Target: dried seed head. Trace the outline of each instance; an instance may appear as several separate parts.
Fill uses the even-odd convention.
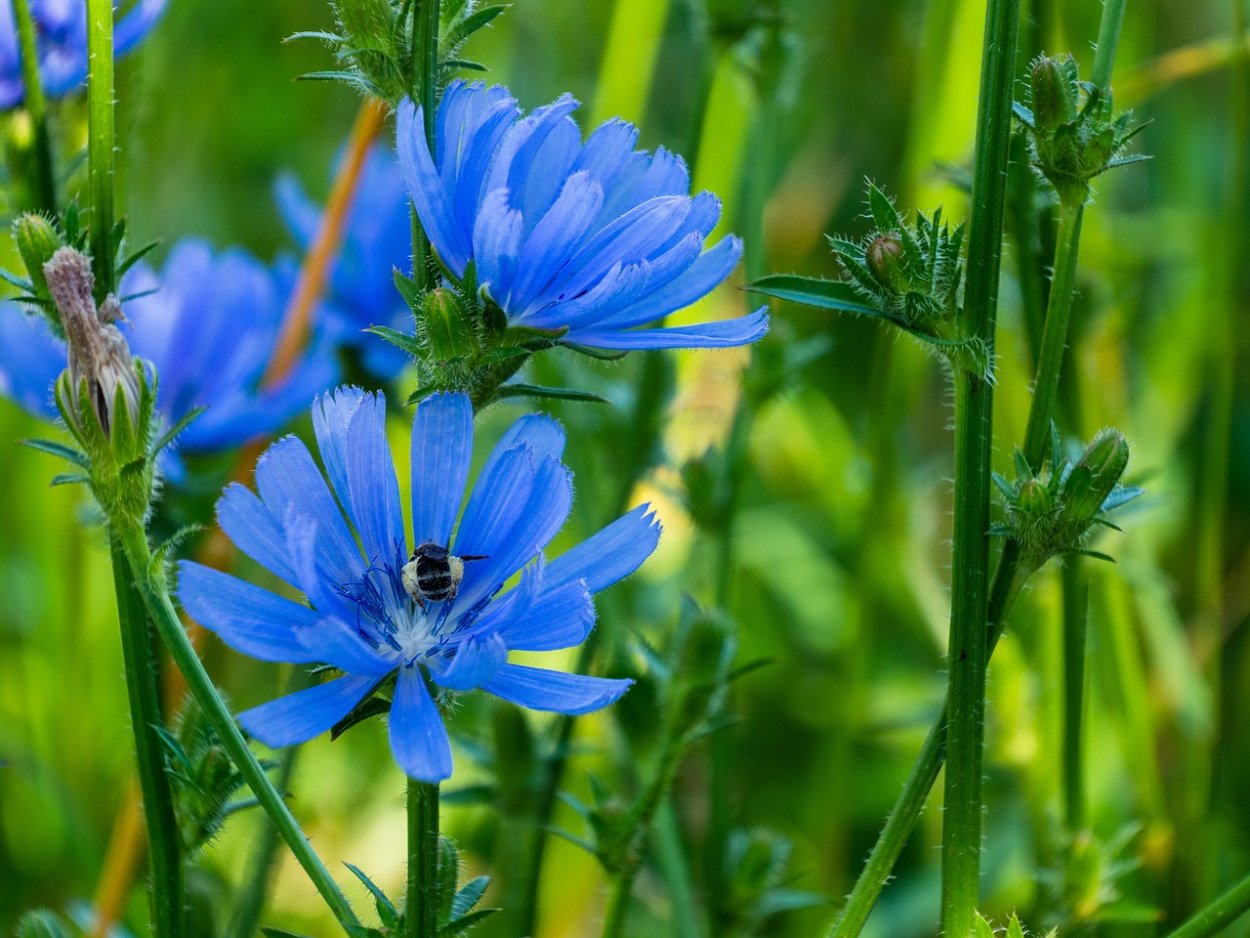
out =
[[[120,317],[120,307],[112,296],[97,311],[93,296],[94,281],[89,258],[73,248],[62,247],[42,266],[48,289],[60,314],[68,345],[68,367],[70,383],[75,392],[86,382],[94,410],[105,433],[110,433],[119,390],[132,425],[137,423],[140,393],[132,357],[124,336],[112,321]]]

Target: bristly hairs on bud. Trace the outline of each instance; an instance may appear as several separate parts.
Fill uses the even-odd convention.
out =
[[[1013,484],[997,473],[993,478],[1002,496],[1005,521],[991,529],[992,534],[1012,539],[1020,545],[1022,567],[1036,571],[1050,558],[1072,553],[1110,561],[1110,556],[1088,549],[1085,545],[1099,525],[1119,530],[1105,515],[1143,494],[1144,489],[1120,484],[1130,456],[1128,443],[1118,430],[1107,428],[1095,436],[1074,463],[1064,457],[1058,431],[1052,426],[1052,445],[1048,466],[1035,474],[1019,451],[1015,458],[1017,477]]]
[[[965,229],[962,223],[952,228],[943,220],[941,207],[929,215],[918,211],[911,223],[878,186],[867,180],[867,214],[875,228],[858,241],[836,235],[828,239],[847,280],[839,281],[775,274],[749,284],[747,290],[820,308],[837,310],[880,318],[918,340],[925,349],[936,354],[957,373],[972,373],[992,383],[993,367],[991,352],[979,338],[962,334],[960,313],[964,269],[961,254]]]
[[[1026,104],[1013,104],[1015,115],[1027,129],[1031,164],[1039,176],[1049,182],[1063,204],[1080,205],[1089,200],[1091,179],[1112,168],[1146,160],[1146,155],[1124,156],[1125,145],[1147,125],[1133,124],[1131,111],[1114,116],[1111,93],[1079,79],[1076,61],[1071,55],[1053,57],[1042,54],[1031,63],[1026,84]]]
[[[305,31],[294,34],[289,39],[313,39],[325,43],[333,52],[338,68],[302,74],[301,80],[335,81],[347,84],[361,94],[376,97],[394,108],[415,86],[417,63],[413,53],[412,19],[418,13],[412,0],[334,0],[331,4],[336,18],[336,31]],[[482,64],[457,57],[464,43],[474,33],[488,25],[507,9],[507,4],[481,6],[473,0],[447,0],[441,5],[438,50],[438,79],[440,83],[456,70],[486,71]]]

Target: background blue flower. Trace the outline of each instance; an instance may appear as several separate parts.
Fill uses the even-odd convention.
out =
[[[122,281],[123,295],[141,294],[123,304],[126,321],[120,324],[134,354],[155,364],[159,377],[158,408],[167,424],[176,422],[197,406],[208,409],[179,436],[178,451],[212,452],[231,448],[259,435],[274,432],[305,407],[312,396],[335,383],[338,371],[326,342],[319,342],[301,357],[291,374],[271,388],[260,390],[258,385],[269,361],[296,273],[289,263],[270,268],[239,248],[216,252],[198,239],[180,242],[170,254],[159,276],[148,266],[138,263]],[[52,335],[45,321],[11,303],[0,304],[0,390],[37,415],[55,417],[51,386],[65,366],[64,343]],[[182,469],[176,459],[166,460],[165,470],[177,477]]]
[[[344,228],[343,240],[329,278],[323,327],[336,344],[360,349],[365,368],[378,377],[393,378],[409,360],[398,347],[379,341],[364,330],[373,325],[384,325],[409,333],[412,328],[411,314],[393,283],[393,269],[409,272],[412,258],[410,210],[405,187],[394,152],[388,147],[375,144],[366,157]],[[276,200],[285,223],[301,249],[307,252],[320,226],[322,207],[309,198],[293,172],[280,175],[275,187]]]
[[[458,594],[445,601],[416,603],[402,584],[401,571],[409,556],[397,481],[385,436],[385,398],[345,386],[313,404],[314,427],[329,486],[303,442],[290,436],[272,445],[255,468],[258,495],[238,483],[228,486],[218,504],[218,522],[239,549],[305,595],[307,606],[188,560],[180,567],[179,598],[189,614],[240,652],[268,661],[331,665],[345,675],[244,712],[238,719],[252,735],[274,748],[299,743],[327,731],[384,680],[396,675],[389,735],[396,762],[413,778],[431,782],[450,777],[453,765],[446,731],[425,679],[451,691],[482,690],[529,708],[581,715],[615,701],[631,683],[508,663],[508,652],[556,650],[580,645],[594,625],[593,594],[634,571],[656,548],[660,527],[644,505],[548,563],[542,553],[570,513],[572,477],[561,461],[565,435],[557,422],[541,414],[524,417],[512,426],[487,460],[456,524],[470,466],[474,416],[467,396],[435,394],[418,405],[411,436],[413,542],[448,546],[454,555],[483,557],[466,563]],[[518,584],[502,594],[503,585],[520,570]]]
[[[635,150],[638,129],[621,119],[604,123],[584,141],[571,113],[580,105],[568,94],[524,117],[506,87],[456,81],[448,87],[438,109],[434,154],[425,143],[422,110],[406,100],[399,108],[397,138],[403,175],[425,230],[448,271],[461,278],[472,260],[478,283],[505,312],[510,324],[549,330],[566,329],[568,342],[608,349],[727,347],[755,341],[768,330],[765,308],[736,319],[672,328],[641,328],[702,298],[729,275],[741,257],[741,241],[730,235],[704,251],[705,241],[720,218],[720,201],[708,191],[692,196],[685,161],[661,147],[653,153]]]
[[[88,64],[86,45],[86,0],[29,0],[32,17],[35,22],[40,77],[45,93],[51,97],[63,96],[83,84],[87,76]],[[19,45],[11,0],[5,0],[0,6],[0,109],[11,109],[21,104],[24,96]],[[153,26],[165,8],[166,0],[139,0],[116,21],[114,38],[115,54],[124,54],[136,46]]]

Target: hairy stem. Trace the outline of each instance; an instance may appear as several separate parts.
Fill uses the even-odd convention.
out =
[[[115,210],[114,197],[114,70],[113,47],[113,0],[87,0],[87,47],[89,64],[88,87],[88,185],[90,212],[90,245],[97,303],[115,291],[115,246],[113,242],[113,231]]]
[[[438,97],[437,79],[438,75],[439,53],[440,0],[415,0],[412,15],[413,86],[410,90],[412,101],[422,107],[425,138],[431,154],[435,152],[435,126]],[[430,268],[431,254],[429,241],[421,225],[414,205],[410,204],[411,234],[413,253],[413,279],[421,290],[428,290],[436,285]]]
[[[242,880],[243,894],[238,901],[230,927],[227,933],[235,938],[252,938],[256,935],[272,878],[274,860],[278,846],[278,829],[267,817],[262,820],[261,827],[255,838],[251,863]],[[274,783],[280,792],[289,788],[299,747],[290,747],[283,755]]]
[[[139,785],[142,795],[151,876],[150,895],[153,930],[157,938],[180,938],[184,930],[184,876],[179,833],[175,816],[173,796],[158,728],[163,725],[158,684],[158,670],[146,610],[121,546],[114,537],[111,543],[114,580],[126,678],[135,743]]]
[[[153,559],[143,529],[133,526],[115,529],[147,610],[176,665],[185,677],[190,692],[216,731],[226,752],[333,914],[346,932],[359,927],[359,922],[347,901],[295,820],[280,793],[258,762],[191,644],[173,606],[161,572],[152,570]]]
[[[1247,876],[1210,904],[1174,931],[1169,934],[1168,938],[1206,938],[1224,933],[1226,927],[1250,910],[1250,876]]]
[[[34,23],[30,10],[30,0],[13,0],[13,9],[16,22],[21,59],[23,90],[23,105],[31,120],[36,182],[37,209],[50,215],[58,211],[55,175],[48,125],[46,102],[38,69],[38,56]]]
[[[410,779],[407,785],[407,825],[408,847],[407,886],[404,926],[404,938],[437,938],[439,929],[437,893],[439,822],[439,786]]]
[[[1052,279],[1043,331],[1032,405],[1026,430],[1023,454],[1034,471],[1039,470],[1047,449],[1067,344],[1083,210],[1083,204],[1061,204]]]
[[[945,934],[962,937],[972,932],[979,895],[982,807],[981,795],[989,581],[989,506],[991,471],[993,384],[982,375],[967,371],[956,375],[955,477],[951,624],[950,629],[946,783],[942,864],[942,920]],[[1019,17],[1019,0],[991,0],[987,12],[981,79],[968,254],[968,274],[962,324],[964,335],[982,341],[993,358],[1010,137],[1013,76]]]

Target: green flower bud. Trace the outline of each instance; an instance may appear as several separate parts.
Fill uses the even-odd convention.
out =
[[[706,612],[691,608],[686,612],[679,630],[674,656],[674,666],[668,715],[674,732],[681,734],[697,730],[714,714],[725,689],[731,664],[736,652],[736,639],[732,622],[714,612]]]
[[[1119,482],[1127,466],[1129,455],[1128,442],[1118,430],[1108,429],[1099,433],[1087,447],[1065,481],[1063,491],[1065,509],[1073,519],[1091,519],[1099,514],[1105,501]]]
[[[43,216],[29,212],[17,218],[13,225],[14,239],[33,288],[33,294],[36,298],[49,299],[48,285],[42,268],[65,243],[51,221]],[[62,331],[59,315],[54,307],[44,308],[58,334]]]
[[[426,295],[422,303],[421,314],[432,357],[436,360],[445,362],[470,358],[478,353],[479,345],[474,324],[457,295],[449,289],[437,288]]]
[[[1052,507],[1050,494],[1045,484],[1037,478],[1026,480],[1020,487],[1016,504],[1016,510],[1023,515],[1033,518],[1039,518],[1049,513]]]
[[[342,28],[355,49],[384,50],[389,48],[394,30],[394,11],[389,0],[339,0],[334,5]]]
[[[903,270],[905,259],[905,251],[899,236],[893,233],[879,235],[873,239],[865,252],[867,266],[876,280],[889,291],[897,294],[905,292],[907,288],[907,280]]]
[[[1073,121],[1077,114],[1076,90],[1074,86],[1074,61],[1070,55],[1060,59],[1042,55],[1031,64],[1031,79],[1033,113],[1036,130],[1041,134],[1050,134],[1061,125]]]

